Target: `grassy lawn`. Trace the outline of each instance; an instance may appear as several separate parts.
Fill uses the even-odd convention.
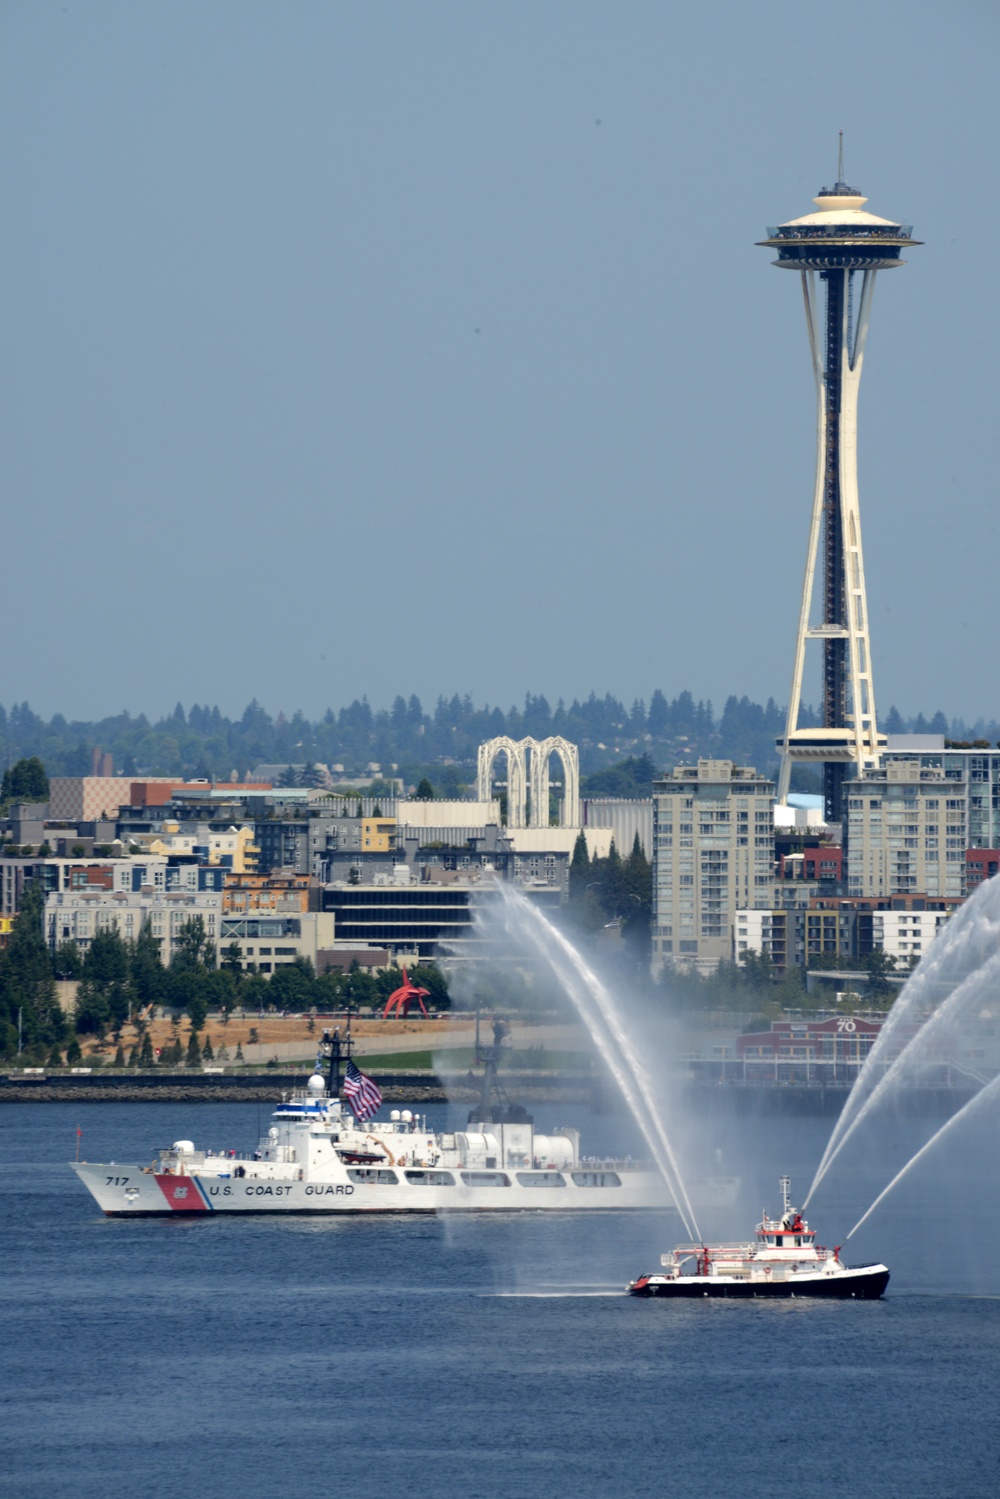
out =
[[[436,1056],[439,1066],[448,1071],[468,1071],[476,1065],[474,1048],[442,1048],[436,1053],[431,1050],[411,1051],[385,1054],[381,1053],[366,1057],[359,1051],[354,1059],[363,1071],[377,1072],[416,1070],[433,1070]],[[583,1052],[531,1050],[505,1052],[502,1071],[534,1070],[546,1071],[573,1070],[585,1070],[589,1064],[589,1055]]]

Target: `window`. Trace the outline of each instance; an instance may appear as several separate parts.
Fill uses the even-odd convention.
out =
[[[519,1185],[532,1188],[539,1187],[552,1187],[561,1188],[566,1186],[566,1181],[561,1173],[554,1171],[525,1171],[516,1173],[516,1178]]]
[[[404,1174],[406,1181],[414,1185],[423,1186],[451,1186],[455,1184],[454,1177],[450,1171],[442,1170],[406,1170]]]
[[[573,1184],[582,1188],[605,1187],[618,1187],[622,1186],[621,1179],[615,1171],[575,1171],[571,1173]]]
[[[477,1188],[490,1187],[507,1187],[511,1185],[509,1177],[504,1172],[494,1171],[482,1171],[466,1170],[461,1172],[462,1181],[465,1185]]]
[[[394,1170],[380,1168],[348,1168],[347,1175],[352,1182],[369,1185],[393,1185],[398,1184],[398,1177]]]

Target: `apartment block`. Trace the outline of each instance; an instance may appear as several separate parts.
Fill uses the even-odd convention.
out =
[[[965,892],[965,852],[970,843],[969,804],[965,780],[947,773],[943,765],[923,765],[918,758],[887,758],[881,769],[848,784],[846,841],[848,894],[854,897],[877,897],[917,891],[932,896],[962,896]]]
[[[736,909],[770,909],[774,866],[774,784],[750,767],[737,767],[731,761],[700,760],[696,767],[681,766],[653,785],[653,969],[656,973],[668,962],[709,972],[732,954]]]
[[[806,904],[766,910],[741,909],[735,914],[734,961],[741,964],[751,951],[768,955],[778,977],[794,966],[808,970],[818,957],[827,967],[831,959],[846,968],[856,965],[875,949],[894,957],[900,972],[919,961],[964,898],[898,894],[879,898],[814,896]]]
[[[45,930],[47,943],[53,951],[63,942],[72,941],[85,953],[99,931],[116,930],[123,940],[132,942],[147,925],[159,943],[161,959],[165,966],[169,965],[184,923],[200,915],[217,961],[222,907],[222,892],[193,890],[155,891],[147,887],[139,891],[86,889],[57,891],[48,895],[45,904]]]

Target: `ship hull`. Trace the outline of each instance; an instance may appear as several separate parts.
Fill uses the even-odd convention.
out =
[[[395,1184],[377,1185],[347,1180],[310,1181],[277,1177],[243,1178],[195,1174],[163,1174],[136,1166],[77,1164],[72,1167],[108,1217],[207,1216],[214,1213],[326,1215],[393,1213],[548,1211],[562,1212],[642,1210],[668,1210],[673,1207],[657,1174],[639,1171],[621,1174],[619,1186],[577,1186],[570,1173],[563,1173],[564,1186],[518,1187],[515,1173],[508,1173],[511,1186],[465,1186],[456,1171],[454,1184],[447,1186],[410,1184],[404,1172]]]
[[[669,1278],[641,1277],[628,1288],[633,1296],[648,1298],[707,1298],[738,1299],[807,1298],[877,1300],[885,1293],[890,1272],[883,1265],[843,1269],[833,1274],[798,1276],[784,1280],[739,1280],[725,1277],[701,1276]]]

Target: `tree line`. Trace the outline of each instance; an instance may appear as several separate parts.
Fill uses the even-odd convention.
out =
[[[301,713],[271,715],[255,699],[237,719],[227,718],[216,706],[179,704],[160,720],[125,712],[96,721],[68,720],[60,713],[45,721],[25,703],[0,708],[0,755],[7,766],[36,757],[53,776],[89,775],[95,747],[112,752],[116,769],[127,775],[158,774],[229,778],[233,771],[242,778],[258,764],[343,764],[348,772],[361,772],[374,761],[387,773],[394,764],[409,786],[428,773],[441,795],[456,795],[473,782],[477,746],[486,739],[506,735],[515,739],[559,735],[580,746],[582,772],[588,775],[614,765],[624,756],[649,754],[658,765],[701,756],[728,758],[766,771],[776,764],[775,738],[784,728],[784,711],[772,700],[762,705],[732,694],[717,715],[711,702],[683,690],[671,700],[658,688],[647,699],[636,699],[630,706],[610,693],[551,704],[544,695],[527,694],[521,707],[477,706],[469,695],[441,696],[429,711],[416,695],[397,697],[389,708],[374,708],[365,697],[311,721]],[[942,713],[906,719],[893,707],[884,725],[888,732],[941,732],[958,741],[1000,740],[1000,724],[993,720],[948,721]],[[38,799],[37,788],[24,788],[24,800]],[[808,708],[803,714],[803,724],[819,721]]]

